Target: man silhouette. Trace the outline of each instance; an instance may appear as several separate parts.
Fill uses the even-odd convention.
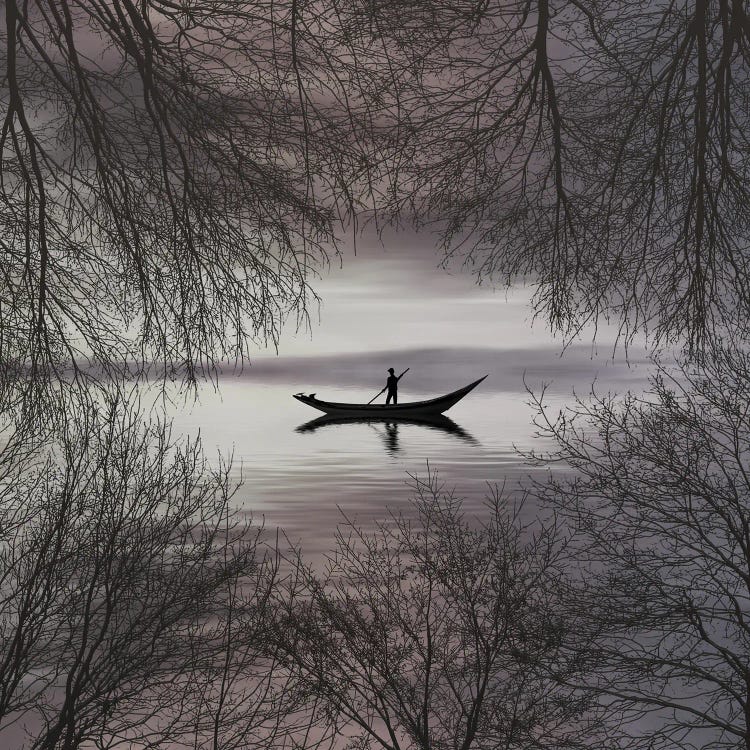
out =
[[[394,372],[394,368],[389,368],[388,371],[390,374],[387,380],[386,386],[388,390],[386,401],[386,405],[390,404],[391,398],[393,399],[393,404],[397,405],[397,384],[401,376],[395,376]]]

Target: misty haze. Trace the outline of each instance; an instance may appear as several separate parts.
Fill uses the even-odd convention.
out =
[[[246,0],[5,0],[1,22],[0,241],[0,747],[12,750],[500,750],[750,750],[750,7],[741,0]]]

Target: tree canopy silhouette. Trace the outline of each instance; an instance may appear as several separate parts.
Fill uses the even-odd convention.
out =
[[[331,725],[335,735],[349,737],[348,746],[389,750],[427,750],[431,748],[578,747],[585,732],[596,738],[596,727],[585,699],[563,684],[576,673],[577,665],[563,654],[574,623],[566,621],[558,594],[566,566],[564,540],[553,525],[531,529],[520,520],[520,507],[509,508],[500,490],[489,495],[484,522],[463,516],[458,498],[444,489],[433,472],[425,480],[414,480],[415,497],[409,518],[395,515],[368,534],[348,522],[337,530],[336,543],[323,573],[313,572],[298,557],[283,600],[286,614],[275,623],[279,647],[307,687],[321,735]]]
[[[581,612],[579,656],[583,686],[599,697],[617,747],[750,748],[750,647],[748,571],[750,567],[750,360],[746,354],[726,351],[708,359],[701,367],[664,368],[654,379],[652,393],[617,400],[607,397],[582,402],[543,423],[560,446],[552,456],[574,470],[538,488],[538,495],[557,510],[575,532],[571,547],[580,565],[572,607]]]
[[[323,259],[341,211],[353,215],[367,193],[396,220],[441,225],[448,255],[463,255],[481,279],[512,280],[525,275],[537,283],[536,306],[554,326],[571,333],[587,322],[613,317],[626,337],[646,329],[660,342],[685,341],[695,351],[727,323],[744,334],[748,317],[748,170],[747,109],[750,20],[740,0],[634,3],[533,0],[452,4],[284,0],[172,2],[9,0],[0,39],[7,70],[0,87],[2,125],[2,362],[38,365],[87,356],[105,367],[129,358],[185,365],[191,374],[217,357],[242,357],[252,340],[275,341],[285,314],[304,314],[310,270]]]
[[[477,3],[469,1],[446,4],[411,2],[406,24],[419,14],[426,31],[403,41],[405,74],[393,105],[404,114],[402,135],[412,148],[410,159],[398,163],[400,191],[393,207],[400,217],[440,227],[448,256],[463,257],[480,279],[512,281],[525,276],[537,285],[535,305],[554,327],[571,334],[588,322],[613,319],[625,337],[648,330],[656,344],[681,343],[698,352],[726,326],[746,336],[750,297],[748,274],[750,151],[747,99],[750,89],[750,20],[745,3],[734,0],[670,2],[519,0]],[[374,4],[380,14],[392,12],[391,4]]]
[[[85,400],[66,428],[28,461],[0,466],[0,733],[4,747],[44,748],[189,746],[204,748],[265,747],[300,729],[295,714],[297,695],[267,642],[268,618],[272,618],[279,560],[262,545],[260,530],[230,511],[233,488],[227,463],[211,469],[198,441],[177,441],[163,421],[146,421],[133,399],[112,390],[96,410]]]
[[[352,56],[345,57],[348,19],[335,8],[294,0],[278,2],[152,2],[77,0],[7,1],[0,40],[5,69],[0,85],[2,170],[0,201],[3,263],[0,284],[0,359],[4,365],[43,370],[61,362],[87,361],[110,370],[125,361],[154,361],[185,367],[189,376],[218,357],[241,358],[254,340],[274,343],[285,315],[304,316],[309,295],[308,273],[325,259],[337,214],[357,206],[357,181],[365,185],[369,163],[363,143],[350,135],[362,103],[356,91],[366,71],[352,72]]]

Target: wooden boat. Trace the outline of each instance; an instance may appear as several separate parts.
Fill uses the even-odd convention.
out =
[[[441,414],[449,409],[465,396],[488,376],[484,376],[470,384],[448,394],[428,400],[394,405],[374,404],[361,404],[328,402],[315,398],[314,394],[307,395],[300,393],[294,394],[294,398],[303,403],[329,415],[340,417],[349,417],[409,418],[433,416]]]

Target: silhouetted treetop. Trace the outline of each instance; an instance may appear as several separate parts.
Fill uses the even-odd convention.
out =
[[[366,72],[352,73],[352,55],[345,56],[347,18],[302,1],[234,3],[220,0],[135,3],[130,0],[41,0],[25,3],[8,0],[0,40],[5,72],[0,86],[2,169],[0,212],[3,257],[0,299],[0,360],[39,367],[84,356],[107,368],[126,359],[153,359],[194,369],[222,357],[242,357],[251,341],[275,342],[281,321],[288,313],[304,316],[310,269],[324,260],[336,213],[356,207],[359,183],[371,161],[350,131],[361,105],[356,91]]]
[[[750,643],[748,577],[750,566],[750,460],[749,359],[747,353],[717,351],[699,365],[682,363],[677,367],[659,367],[649,392],[617,399],[610,396],[580,400],[555,417],[542,409],[539,422],[544,432],[558,443],[551,456],[574,470],[538,486],[538,493],[575,532],[569,545],[581,565],[571,607],[586,614],[580,624],[581,687],[595,695],[606,712],[613,743],[605,745],[618,748],[667,747],[747,748],[750,744],[748,657]]]
[[[699,351],[716,330],[729,324],[744,334],[750,299],[748,287],[748,185],[750,174],[748,123],[750,24],[746,4],[736,0],[669,2],[518,0],[509,2],[453,3],[444,11],[432,2],[418,3],[425,13],[431,11],[439,31],[421,41],[423,54],[399,94],[398,108],[408,112],[413,158],[401,165],[401,190],[396,212],[442,227],[447,254],[463,257],[481,279],[512,280],[526,275],[539,284],[535,304],[554,326],[572,334],[585,322],[611,316],[626,336],[647,329],[658,344],[679,341]]]
[[[555,327],[572,334],[584,323],[611,317],[626,337],[645,329],[660,343],[679,341],[700,351],[715,332],[728,326],[745,335],[750,302],[748,287],[748,70],[750,23],[745,5],[737,0],[641,3],[564,0],[357,2],[294,0],[172,2],[12,0],[6,6],[1,42],[6,72],[2,82],[0,218],[2,225],[2,361],[43,366],[88,355],[98,364],[151,359],[187,366],[189,374],[218,358],[240,358],[253,340],[275,341],[286,314],[305,315],[309,274],[324,258],[338,220],[373,204],[395,220],[440,225],[448,256],[462,256],[480,278],[507,281],[527,276],[537,285],[536,307]]]

